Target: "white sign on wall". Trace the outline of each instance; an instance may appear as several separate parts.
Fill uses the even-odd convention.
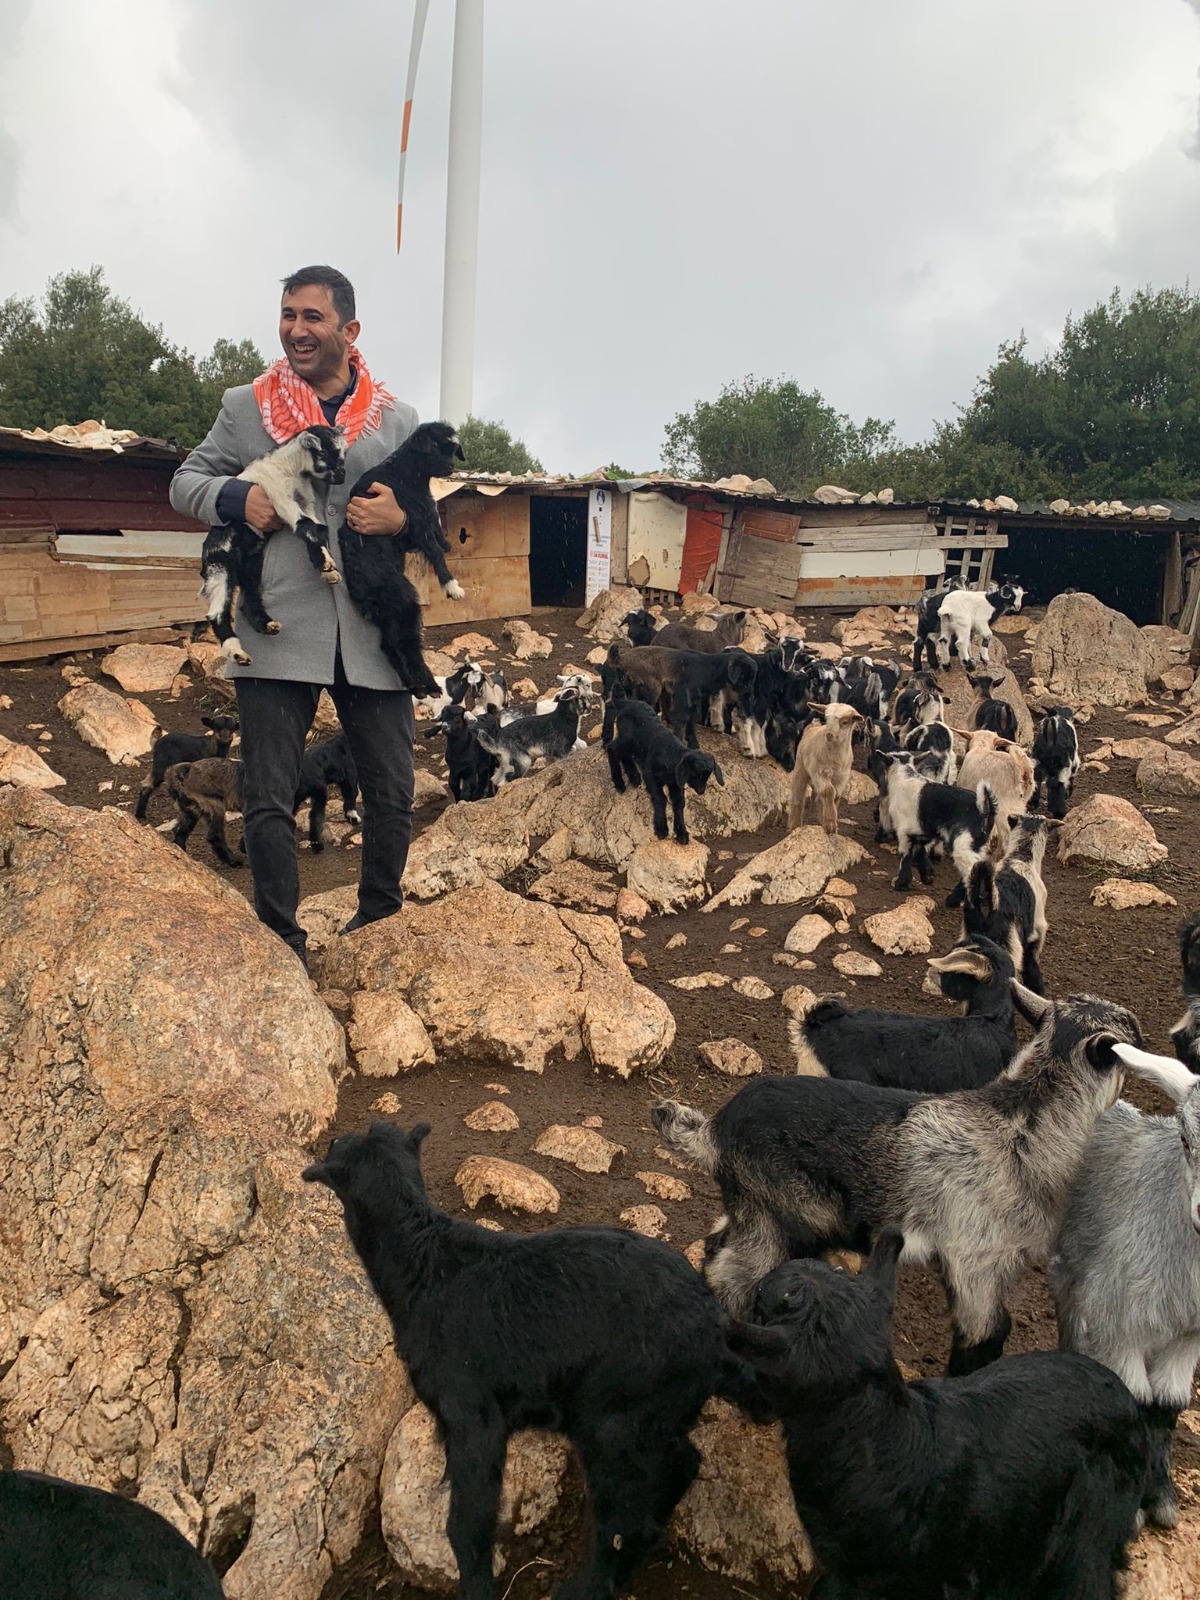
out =
[[[597,596],[608,588],[610,583],[612,515],[612,490],[606,487],[592,489],[589,493],[588,510],[586,581],[586,604],[590,604]]]

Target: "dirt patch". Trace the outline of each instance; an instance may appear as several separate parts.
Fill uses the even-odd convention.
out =
[[[872,806],[844,807],[843,829],[867,848],[872,858],[850,874],[858,889],[853,930],[823,942],[805,970],[774,963],[792,923],[812,906],[750,906],[647,919],[643,937],[625,936],[624,952],[646,958],[633,974],[667,1001],[679,1027],[675,1046],[653,1075],[621,1082],[581,1063],[552,1063],[542,1076],[473,1067],[469,1060],[422,1069],[396,1079],[347,1078],[340,1095],[335,1132],[364,1127],[380,1094],[395,1093],[405,1125],[425,1119],[434,1129],[422,1152],[430,1193],[448,1212],[468,1216],[453,1179],[465,1155],[482,1152],[521,1162],[551,1178],[562,1198],[555,1224],[616,1223],[619,1211],[648,1200],[637,1171],[670,1171],[647,1120],[651,1102],[663,1093],[715,1110],[739,1085],[707,1067],[696,1051],[701,1041],[737,1037],[757,1050],[771,1070],[791,1070],[781,992],[793,983],[844,993],[854,1003],[944,1014],[944,1005],[921,991],[924,957],[882,958],[883,977],[850,981],[833,970],[832,959],[843,948],[878,955],[858,931],[865,916],[894,907],[895,852],[874,846]],[[1109,873],[1061,867],[1048,849],[1046,865],[1051,930],[1043,962],[1048,993],[1092,992],[1126,1004],[1140,1017],[1149,1047],[1163,1050],[1180,1009],[1176,928],[1200,902],[1200,867],[1194,853],[1197,801],[1147,799],[1134,787],[1135,762],[1114,759],[1107,774],[1083,770],[1076,785],[1076,804],[1097,791],[1121,795],[1144,811],[1171,855],[1152,878],[1179,906],[1121,913],[1093,908],[1089,893]],[[68,782],[56,795],[73,805],[132,807],[148,764],[118,768],[81,742],[56,711],[66,685],[59,662],[0,669],[0,688],[14,703],[0,714],[0,735],[38,745],[39,723],[54,736],[41,754]],[[932,1273],[906,1271],[896,1317],[897,1354],[922,1376],[942,1370],[950,1334],[941,1289]],[[585,1174],[530,1149],[549,1124],[600,1117],[602,1133],[625,1147],[609,1175]],[[732,1593],[772,1600],[771,1590],[719,1580],[683,1563],[659,1560],[637,1576],[638,1600],[725,1600]],[[514,678],[530,676],[544,691],[561,671],[580,666],[593,643],[573,626],[578,613],[547,610],[531,620],[555,645],[550,660],[514,665],[498,649],[492,658]],[[417,1600],[417,1592],[395,1582],[377,1527],[350,1566],[329,1583],[325,1600],[380,1594],[387,1600]],[[1013,1298],[1011,1352],[1055,1347],[1055,1330],[1043,1279],[1030,1273]],[[672,1243],[682,1248],[706,1234],[719,1207],[715,1184],[688,1173],[693,1199],[662,1202]],[[300,846],[300,877],[304,896],[357,881],[358,851],[344,842],[317,855]],[[228,705],[220,691],[200,682],[179,696],[141,695],[166,729],[200,731],[199,715]],[[544,1595],[577,1530],[556,1528],[532,1551],[533,1564],[511,1579],[510,1600]],[[748,857],[779,840],[782,826],[712,841],[712,883],[719,888]],[[682,992],[670,980],[705,971],[759,978],[775,991],[772,999],[746,999],[730,987]],[[496,1094],[498,1082],[521,1127],[508,1133],[472,1133],[462,1118]],[[950,868],[942,863],[933,884],[935,953],[946,949],[959,934],[959,917],[940,903],[951,886]],[[1079,731],[1085,758],[1102,739],[1132,737],[1141,730],[1118,711],[1101,711]],[[222,867],[197,832],[189,851],[249,896],[249,870]],[[417,739],[417,765],[444,779],[435,743]],[[828,638],[835,613],[802,616],[812,640]],[[538,1228],[542,1222],[495,1212],[486,1201],[481,1210],[509,1229]],[[428,644],[442,647],[464,629],[430,629]],[[1022,682],[1028,677],[1029,653],[1014,650],[1011,665]],[[437,803],[417,813],[417,831],[428,825],[443,808]],[[168,803],[159,797],[151,805],[151,823],[167,820]],[[78,665],[102,682],[97,658],[78,657]],[[1135,1087],[1130,1096],[1148,1109],[1164,1108]],[[529,883],[523,868],[506,885],[520,893]],[[479,627],[501,644],[499,626]],[[1180,1455],[1196,1448],[1181,1436]],[[666,948],[682,932],[685,945]]]

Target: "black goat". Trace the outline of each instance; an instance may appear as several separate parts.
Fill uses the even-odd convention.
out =
[[[222,1600],[223,1589],[210,1565],[174,1527],[156,1512],[121,1495],[34,1472],[0,1470],[0,1594],[7,1600]]]
[[[794,1503],[823,1570],[811,1600],[928,1600],[952,1596],[1004,1600],[1115,1600],[1126,1545],[1135,1535],[1149,1445],[1135,1402],[1116,1375],[1086,1356],[1041,1352],[1016,1356],[967,1377],[905,1383],[894,1359],[890,1327],[903,1234],[891,1227],[881,1233],[864,1272],[857,1277],[820,1262],[793,1262],[773,1272],[757,1287],[756,1321],[731,1330],[731,1347],[755,1365],[762,1393],[783,1420]]]
[[[474,730],[477,741],[497,762],[494,784],[497,789],[510,780],[527,774],[535,759],[558,760],[569,754],[579,741],[579,728],[583,707],[582,695],[577,688],[566,687],[557,695],[555,709],[547,714],[519,716],[502,725],[496,716],[477,718]]]
[[[928,854],[929,847],[938,843],[950,855],[961,881],[945,902],[952,906],[961,904],[972,866],[985,855],[996,817],[996,798],[987,783],[981,781],[975,791],[928,779],[919,769],[912,753],[905,751],[884,756],[889,765],[887,785],[887,808],[891,827],[895,830],[901,862],[894,886],[898,891],[910,887],[914,862],[925,884],[933,881]]]
[[[196,761],[175,764],[166,771],[164,785],[176,808],[176,825],[173,841],[186,853],[188,838],[203,815],[207,822],[207,836],[210,846],[221,861],[232,868],[245,865],[245,856],[228,845],[225,828],[227,813],[242,811],[244,791],[244,769],[241,760],[204,758]]]
[[[350,498],[367,495],[375,482],[390,488],[406,517],[405,527],[395,536],[362,536],[345,524],[340,533],[342,561],[350,597],[361,614],[380,629],[382,650],[407,689],[420,696],[435,696],[440,691],[421,653],[421,609],[416,590],[405,572],[405,554],[411,551],[422,555],[434,571],[446,595],[462,600],[465,592],[448,571],[443,552],[449,549],[430,488],[430,478],[448,476],[463,453],[453,427],[444,421],[419,425],[398,450],[361,476],[351,490]]]
[[[690,748],[698,748],[696,725],[706,720],[710,702],[728,685],[739,691],[755,683],[756,665],[754,657],[736,647],[711,653],[669,649],[653,645],[642,648],[612,644],[601,673],[606,699],[614,682],[619,682],[626,693],[660,709],[676,736],[684,735]]]
[[[1025,986],[1040,995],[1045,993],[1040,957],[1048,930],[1045,885],[1041,873],[1046,843],[1047,822],[1042,818],[1025,814],[1010,819],[1010,831],[1004,857],[997,868],[987,857],[975,863],[969,874],[963,906],[964,931],[970,939],[987,938],[1008,951],[1015,968]]]
[[[624,620],[626,631],[631,644],[640,647],[650,644],[653,640],[658,624],[658,619],[644,608],[628,613]]]
[[[960,576],[949,580],[944,588],[926,592],[917,605],[917,622],[912,661],[913,672],[919,672],[921,665],[922,653],[926,655],[927,666],[931,669],[938,665],[936,649],[937,637],[940,625],[940,611],[943,600],[950,594],[965,587],[964,581]]]
[[[1038,726],[1032,748],[1036,788],[1030,804],[1033,809],[1039,809],[1042,803],[1042,794],[1045,787],[1047,808],[1051,816],[1060,820],[1066,816],[1076,775],[1080,766],[1078,740],[1073,711],[1068,706],[1056,706],[1048,709]]]
[[[237,477],[262,489],[280,520],[304,541],[313,566],[330,585],[342,581],[328,547],[325,504],[329,486],[344,482],[346,444],[343,429],[314,424],[248,465]],[[240,591],[242,615],[259,633],[276,634],[280,627],[265,611],[262,592],[262,570],[267,537],[243,522],[210,528],[201,553],[202,597],[207,603],[207,616],[225,655],[246,666],[252,659],[237,636],[234,620],[235,594]]]
[[[418,1396],[438,1419],[451,1495],[446,1533],[458,1564],[460,1600],[493,1600],[492,1553],[507,1438],[518,1429],[533,1427],[565,1433],[579,1454],[591,1497],[591,1537],[584,1567],[557,1592],[584,1600],[604,1600],[626,1584],[697,1472],[700,1457],[687,1436],[706,1400],[716,1392],[741,1400],[753,1389],[747,1371],[725,1348],[723,1314],[702,1279],[673,1248],[631,1232],[592,1227],[550,1229],[530,1234],[491,1232],[438,1211],[427,1197],[418,1156],[428,1125],[411,1130],[377,1120],[366,1134],[343,1134],[302,1177],[328,1185],[342,1202],[347,1232],[392,1323],[395,1346]]]
[[[310,803],[308,830],[311,849],[316,854],[324,849],[325,820],[329,788],[335,786],[341,791],[345,821],[357,825],[361,820],[357,807],[358,795],[358,776],[354,760],[345,734],[337,735],[308,747],[302,757],[299,780],[293,805],[294,815],[306,801]]]
[[[476,731],[479,719],[471,716],[461,705],[451,704],[424,730],[424,737],[428,739],[444,734],[446,738],[446,757],[449,787],[453,800],[471,802],[487,798],[499,760],[479,742]]]
[[[802,1018],[790,1018],[789,1033],[799,1072],[930,1094],[977,1088],[999,1076],[1018,1050],[1011,985],[1015,969],[1006,951],[985,938],[959,944],[945,955],[929,961],[947,998],[966,1003],[963,1016],[949,1018],[849,1007],[837,998],[823,998]]]
[[[155,742],[152,750],[151,773],[140,789],[134,815],[137,820],[145,820],[151,795],[162,785],[167,769],[178,763],[211,757],[221,759],[227,757],[234,735],[238,732],[239,722],[236,716],[217,715],[211,716],[203,715],[200,720],[211,733],[204,735],[181,733],[163,733]]]
[[[1184,1015],[1171,1029],[1171,1039],[1177,1058],[1193,1072],[1200,1073],[1200,914],[1196,914],[1181,926],[1179,940],[1182,971],[1182,992],[1188,1008]]]
[[[685,845],[690,838],[685,819],[685,788],[703,794],[711,777],[723,787],[723,772],[713,756],[687,747],[664,727],[651,706],[626,698],[619,686],[615,686],[606,710],[602,734],[614,786],[619,793],[625,792],[625,777],[635,787],[644,782],[651,802],[655,837],[664,840],[668,835],[666,800],[670,799],[675,839]]]
[[[1016,741],[1018,730],[1018,719],[1015,707],[1006,700],[993,698],[993,691],[1004,679],[987,674],[979,674],[968,678],[980,697],[979,704],[975,707],[971,727],[990,731],[1010,741]]]
[[[898,732],[941,720],[944,713],[944,696],[940,683],[932,672],[913,674],[894,702],[890,719]]]
[[[744,634],[746,611],[725,613],[716,618],[716,628],[709,630],[681,621],[669,622],[655,634],[650,642],[662,648],[678,649],[711,654],[740,644]]]

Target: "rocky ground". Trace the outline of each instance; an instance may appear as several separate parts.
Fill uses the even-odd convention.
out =
[[[867,937],[870,918],[896,909],[894,853],[874,845],[870,799],[844,808],[842,833],[865,853],[830,863],[832,897],[817,904],[825,879],[784,904],[743,897],[734,881],[751,860],[783,839],[778,772],[713,739],[730,781],[710,806],[689,802],[695,833],[708,845],[687,857],[646,844],[645,800],[612,797],[597,754],[572,758],[565,775],[532,775],[502,801],[447,810],[437,741],[418,740],[422,804],[413,854],[414,892],[404,928],[345,942],[332,935],[358,873],[355,836],[331,806],[334,843],[320,855],[301,848],[301,879],[313,933],[314,973],[330,1019],[346,1025],[353,1071],[341,1080],[331,1133],[363,1126],[380,1104],[403,1121],[433,1123],[422,1157],[431,1194],[445,1209],[519,1229],[545,1226],[547,1213],[505,1209],[494,1200],[497,1172],[462,1169],[472,1156],[517,1163],[552,1186],[554,1223],[624,1221],[656,1230],[683,1249],[702,1238],[718,1208],[715,1187],[660,1155],[646,1113],[661,1092],[713,1109],[737,1089],[729,1068],[790,1070],[787,1024],[794,988],[842,992],[858,1003],[935,1011],[945,1003],[923,991],[924,954],[887,954]],[[1159,743],[1192,712],[1181,674],[1175,691],[1153,685],[1145,702],[1125,709],[1097,707],[1081,732],[1083,755],[1101,754],[1079,774],[1075,806],[1100,793],[1134,805],[1168,853],[1151,864],[1122,870],[1046,857],[1051,931],[1044,962],[1049,993],[1091,990],[1136,1010],[1152,1048],[1163,1049],[1180,1008],[1175,928],[1200,902],[1200,868],[1193,849],[1197,802],[1189,770],[1161,752],[1191,747]],[[73,806],[130,810],[149,760],[117,766],[79,737],[58,707],[68,689],[119,688],[95,657],[0,669],[0,737],[37,750],[65,783],[52,792]],[[429,645],[447,652],[461,634],[480,635],[467,649],[544,692],[597,647],[570,612],[540,611],[530,620],[551,653],[520,660],[498,625],[430,630]],[[638,1578],[639,1600],[797,1592],[796,1573],[737,1570],[714,1576],[693,1561],[665,1557]],[[941,1293],[928,1273],[907,1272],[896,1322],[898,1356],[914,1374],[938,1372],[949,1337]],[[340,1550],[325,1599],[377,1594],[410,1600],[429,1591],[402,1583],[376,1518],[355,1550]],[[543,1594],[576,1529],[560,1501],[520,1545],[507,1570],[511,1600]],[[199,730],[199,714],[226,706],[225,688],[178,659],[160,692],[131,693],[163,728]],[[1015,1301],[1012,1351],[1052,1347],[1054,1326],[1040,1274],[1030,1274]],[[1191,1581],[1175,1564],[1175,1545],[1152,1533],[1138,1544],[1144,1594],[1183,1600]],[[951,882],[943,865],[926,905],[912,906],[915,926],[927,915],[934,954],[954,942],[959,920],[940,903]],[[1114,876],[1152,884],[1166,903],[1121,910],[1093,904],[1092,893]],[[1179,1432],[1180,1477],[1194,1498],[1200,1484],[1200,1423],[1194,1410]],[[249,872],[219,866],[198,830],[189,851],[207,874],[248,896]],[[651,899],[668,887],[691,901],[664,915],[617,897],[628,876]],[[1022,631],[1004,635],[1017,681],[1028,685],[1032,656]],[[827,640],[838,616],[823,612],[799,617],[811,641]],[[442,1586],[437,1554],[416,1554],[409,1571]],[[806,946],[799,920],[820,915],[831,930],[814,949]],[[390,1544],[407,1537],[384,1498]],[[848,956],[876,963],[878,976],[859,976]],[[150,822],[164,822],[169,808],[157,797]],[[470,1212],[472,1170],[484,1195]],[[232,1536],[223,1566],[239,1554]],[[904,634],[883,641],[903,652]],[[0,761],[19,758],[0,742]]]

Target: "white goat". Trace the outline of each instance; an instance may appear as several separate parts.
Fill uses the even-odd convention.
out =
[[[1020,610],[1025,590],[1019,586],[1006,584],[999,588],[990,589],[985,593],[963,590],[950,593],[942,600],[939,613],[938,661],[943,669],[950,665],[952,647],[956,649],[960,659],[969,672],[974,670],[973,646],[976,639],[982,644],[984,661],[990,660],[991,625],[996,618],[1006,612]]]

